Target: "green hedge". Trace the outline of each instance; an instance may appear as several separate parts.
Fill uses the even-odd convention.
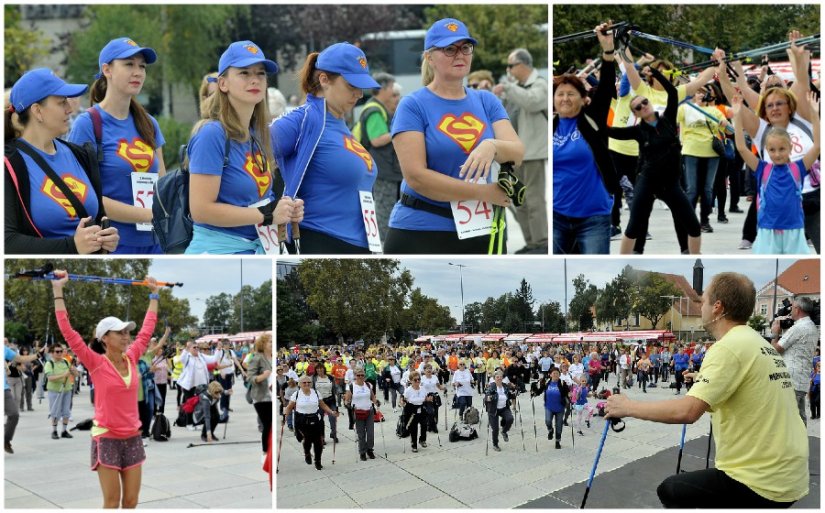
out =
[[[179,149],[181,145],[187,144],[193,125],[190,123],[181,123],[172,118],[166,117],[159,117],[157,120],[165,140],[165,144],[163,148],[164,162],[167,170],[179,166]]]

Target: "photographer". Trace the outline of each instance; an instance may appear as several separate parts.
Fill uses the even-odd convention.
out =
[[[814,310],[814,304],[812,299],[801,297],[796,299],[790,309],[789,315],[776,317],[771,325],[772,339],[772,345],[783,358],[790,374],[796,396],[797,405],[803,422],[807,425],[807,420],[805,410],[805,397],[808,391],[814,353],[819,337],[818,329],[810,317]],[[780,338],[782,319],[792,319],[793,323]]]
[[[721,273],[714,277],[704,293],[701,306],[702,327],[717,341],[706,355],[700,374],[686,376],[696,383],[683,398],[664,401],[634,401],[623,395],[614,395],[607,399],[607,418],[629,417],[671,424],[695,423],[707,411],[712,411],[711,421],[716,451],[715,468],[673,475],[659,485],[657,492],[662,504],[668,508],[787,508],[809,493],[809,452],[806,430],[798,415],[790,377],[777,353],[747,322],[754,310],[756,292],[752,282],[746,276],[736,273]]]

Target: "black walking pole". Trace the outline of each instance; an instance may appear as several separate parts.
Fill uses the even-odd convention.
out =
[[[533,417],[534,431],[535,443],[535,447],[537,454],[538,452],[538,447],[537,430],[535,412],[535,398],[534,396],[531,400],[532,409]]]
[[[710,427],[708,443],[707,449],[706,460],[706,469],[710,468],[709,467],[709,461],[711,449],[712,437],[712,422],[710,426]]]
[[[598,464],[606,438],[610,424],[611,424],[611,419],[606,419],[601,439],[593,466],[589,477],[588,482],[586,489],[580,508],[584,509],[592,484]]]

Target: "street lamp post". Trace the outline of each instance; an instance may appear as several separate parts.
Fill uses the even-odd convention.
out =
[[[459,268],[460,274],[460,287],[461,295],[462,313],[461,332],[464,333],[465,317],[465,309],[463,287],[463,268],[468,266],[461,264],[447,263],[451,266],[455,266]]]

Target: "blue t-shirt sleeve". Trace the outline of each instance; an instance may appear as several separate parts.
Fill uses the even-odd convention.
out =
[[[411,131],[426,133],[426,117],[422,111],[418,102],[413,96],[404,96],[401,100],[392,121],[391,133],[392,137],[402,132]]]
[[[618,95],[619,98],[623,97],[630,93],[630,85],[628,76],[626,72],[622,73],[619,86]]]
[[[215,121],[203,125],[197,133],[193,135],[188,145],[187,150],[190,162],[189,169],[191,174],[222,175],[223,171],[224,154],[226,137],[225,132],[220,123]]]
[[[81,145],[84,143],[89,142],[95,143],[95,139],[93,125],[89,114],[84,112],[74,120],[67,140],[70,142]]]
[[[491,124],[504,119],[509,120],[509,117],[500,99],[490,92],[486,91],[480,91],[482,102],[484,106],[485,112]]]
[[[153,124],[155,132],[155,149],[160,149],[165,144],[165,140],[163,136],[162,132],[156,119],[150,116],[150,118]]]

